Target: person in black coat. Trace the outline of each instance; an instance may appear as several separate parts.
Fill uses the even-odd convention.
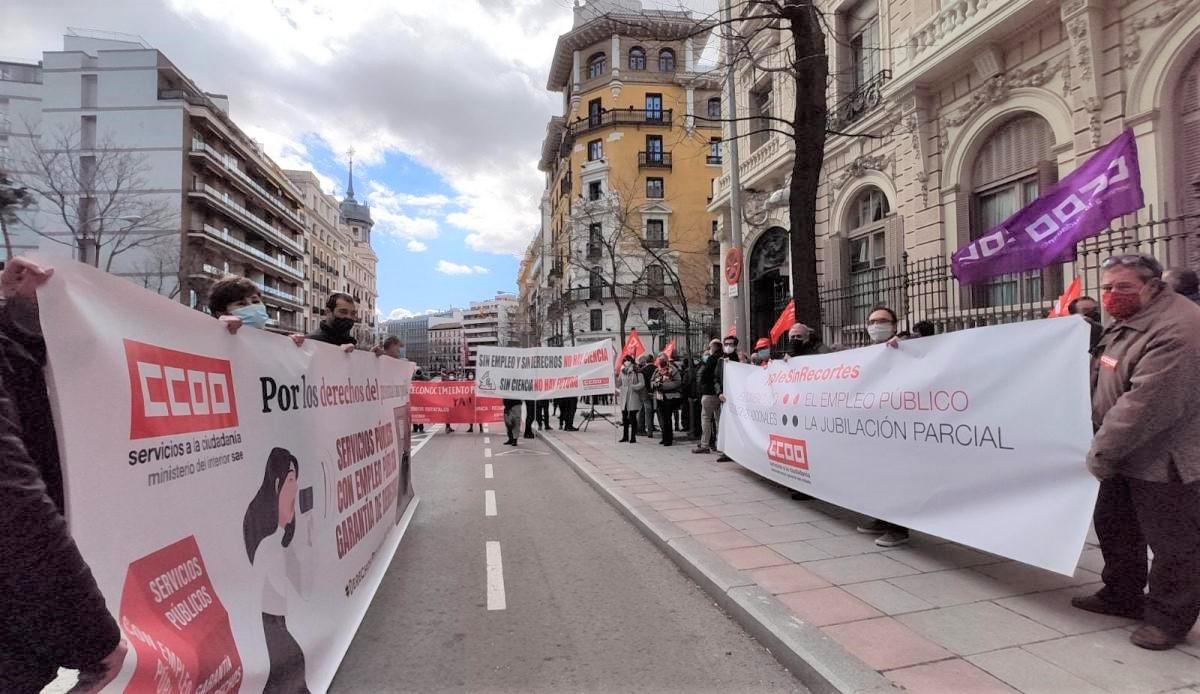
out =
[[[63,513],[63,485],[55,433],[43,373],[46,353],[38,322],[34,289],[48,278],[51,272],[19,258],[11,260],[0,278],[0,291],[7,300],[0,312],[0,558],[0,688],[5,694],[35,694],[56,678],[59,667],[80,670],[80,691],[96,692],[118,675],[128,649],[87,565],[69,533]]]
[[[306,336],[307,339],[343,347],[344,351],[353,351],[358,341],[350,334],[357,321],[357,302],[351,295],[343,293],[332,293],[327,300],[323,319],[316,331]]]

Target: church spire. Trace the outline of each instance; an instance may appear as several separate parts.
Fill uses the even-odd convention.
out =
[[[348,150],[349,168],[348,185],[346,199],[350,201],[354,201],[353,172],[353,157],[354,151],[352,147]]]

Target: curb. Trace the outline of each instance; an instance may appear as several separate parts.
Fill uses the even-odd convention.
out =
[[[728,614],[775,657],[795,677],[815,694],[879,694],[899,691],[898,687],[848,652],[819,629],[793,616],[781,602],[760,587],[745,573],[731,568],[713,552],[680,530],[653,509],[636,507],[596,471],[590,463],[577,455],[555,437],[538,433],[547,445],[676,564],[682,572],[694,581]]]

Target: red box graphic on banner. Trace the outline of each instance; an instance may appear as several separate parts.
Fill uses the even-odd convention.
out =
[[[499,398],[489,397],[477,397],[476,402],[476,422],[483,423],[499,423],[504,421],[504,409],[503,400]]]
[[[126,339],[124,343],[131,391],[130,439],[138,439],[184,434],[235,427],[239,424],[230,361],[177,351]]]
[[[503,409],[502,400],[495,398],[477,398],[475,394],[475,383],[471,381],[456,381],[454,382],[413,382],[410,390],[412,422],[416,424],[429,424],[490,423],[503,421]]]
[[[802,470],[809,470],[809,464],[806,440],[800,439],[795,439],[773,434],[769,438],[769,443],[767,454],[770,461]]]
[[[153,692],[160,694],[211,694],[237,691],[243,678],[243,666],[233,637],[228,615],[213,586],[194,536],[187,537],[129,564],[120,605],[121,625],[137,654],[136,670],[125,690],[126,694]]]

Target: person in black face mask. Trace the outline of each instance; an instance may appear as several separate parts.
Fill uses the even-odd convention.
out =
[[[1068,305],[1068,314],[1083,317],[1089,324],[1091,331],[1090,349],[1094,350],[1098,344],[1103,331],[1101,310],[1098,302],[1090,296],[1081,296],[1071,301]]]
[[[789,330],[788,352],[787,357],[797,357],[827,353],[828,349],[822,344],[818,336],[808,326],[801,323],[795,323]]]
[[[317,331],[310,334],[306,338],[329,344],[342,346],[344,351],[350,352],[354,350],[357,340],[350,333],[357,321],[357,303],[353,297],[344,293],[335,293],[330,295],[326,303],[325,316]]]

